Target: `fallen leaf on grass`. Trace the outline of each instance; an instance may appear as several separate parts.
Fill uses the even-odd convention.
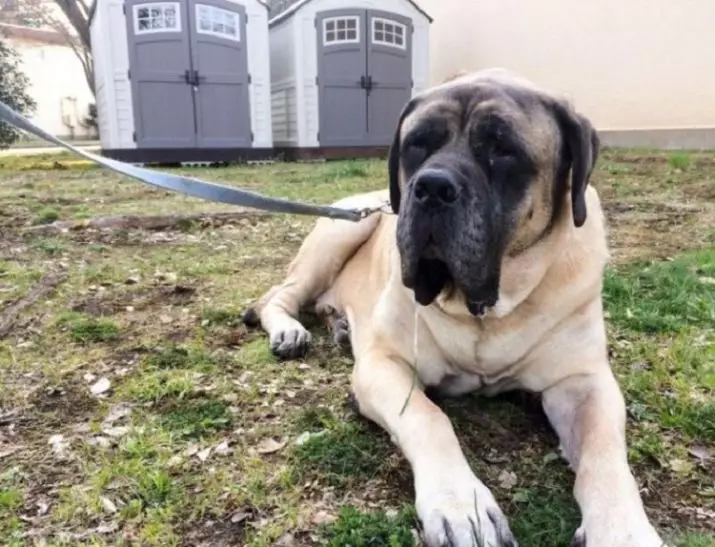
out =
[[[198,457],[200,461],[205,462],[209,457],[213,448],[209,447],[197,453],[197,457]]]
[[[97,527],[96,532],[100,534],[109,534],[117,531],[119,527],[118,523],[114,522],[109,522],[111,523],[106,523],[102,524]]]
[[[87,444],[93,446],[97,446],[101,448],[109,448],[112,443],[108,438],[101,436],[95,436],[87,440]]]
[[[711,455],[710,451],[707,447],[700,445],[696,445],[688,450],[689,454],[696,458],[702,462],[710,459],[712,455]]]
[[[106,378],[102,378],[92,385],[90,389],[91,393],[97,396],[106,393],[111,387],[111,382]]]
[[[259,454],[271,454],[276,452],[282,449],[286,444],[285,442],[279,442],[271,438],[262,440],[256,448],[256,452]]]
[[[506,490],[512,489],[517,483],[517,477],[515,473],[505,470],[503,470],[500,474],[498,478],[499,483],[501,487]]]
[[[64,436],[60,434],[56,434],[49,437],[48,442],[52,447],[53,452],[58,456],[63,457],[66,453],[67,449],[69,445]]]
[[[214,448],[215,453],[221,455],[226,455],[233,451],[232,450],[229,446],[228,441],[224,441],[218,445]]]
[[[306,431],[301,434],[296,438],[295,443],[297,446],[301,446],[311,439],[317,437],[324,435],[327,431],[314,432],[310,432]]]
[[[130,432],[130,428],[125,426],[119,426],[117,427],[104,427],[102,431],[110,437],[117,438],[122,437]]]
[[[100,498],[102,505],[107,512],[112,513],[116,513],[118,509],[117,508],[113,501],[112,502],[109,498],[102,496]]]
[[[241,523],[247,519],[254,517],[254,512],[249,509],[241,509],[232,514],[231,519],[230,519],[232,523],[237,524]]]
[[[332,515],[325,511],[318,511],[312,518],[312,522],[317,525],[329,524],[335,521],[336,517]]]

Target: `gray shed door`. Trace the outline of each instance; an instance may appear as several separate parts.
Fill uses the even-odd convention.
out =
[[[375,146],[386,146],[391,143],[402,108],[410,100],[412,91],[412,27],[409,19],[390,13],[372,10],[368,12],[368,36],[369,40],[367,69],[370,79],[368,94],[368,144]]]
[[[366,74],[367,50],[365,36],[365,10],[334,10],[319,14],[317,21],[319,57],[319,109],[320,121],[319,138],[321,145],[338,146],[357,146],[364,145],[367,139],[367,99],[364,84]]]
[[[244,7],[222,0],[202,0],[196,2],[191,35],[191,47],[192,63],[200,84],[195,88],[195,94],[198,146],[210,148],[250,147],[252,143],[251,135],[248,67],[246,41],[246,13]]]
[[[246,15],[244,7],[222,0],[184,0],[157,2],[141,0],[126,0],[130,66],[137,146],[141,148],[228,148],[249,147],[253,144],[250,126],[249,76],[247,66]]]
[[[187,20],[187,2],[157,2],[151,3],[141,0],[126,0],[126,18],[128,29],[130,72],[137,146],[141,148],[191,148],[196,146],[196,136],[192,87],[186,83],[186,72],[191,69],[189,35],[186,28]]]
[[[388,12],[363,10],[338,10],[322,12],[316,20],[318,39],[319,126],[319,141],[321,146],[387,146],[391,141],[400,112],[412,94],[412,25],[409,19]]]

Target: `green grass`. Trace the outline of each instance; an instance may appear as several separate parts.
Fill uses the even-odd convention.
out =
[[[233,417],[229,410],[229,405],[222,401],[193,401],[166,413],[161,420],[163,428],[186,438],[199,438],[228,429],[233,425]]]
[[[337,521],[321,528],[322,544],[327,547],[414,547],[416,543],[411,530],[417,526],[416,515],[411,507],[404,509],[394,516],[389,516],[382,512],[377,511],[369,512],[361,512],[350,506],[341,508]]]
[[[58,210],[54,208],[48,207],[41,210],[38,214],[33,223],[37,225],[46,224],[50,224],[56,221],[60,218],[60,214]]]
[[[264,333],[243,327],[240,312],[280,279],[314,218],[279,215],[220,225],[181,225],[161,233],[138,230],[78,230],[47,237],[32,227],[37,222],[127,214],[182,214],[226,212],[234,208],[165,192],[61,157],[0,159],[0,228],[0,308],[26,295],[50,268],[62,268],[69,277],[55,292],[24,311],[13,330],[0,343],[0,454],[9,444],[18,450],[1,458],[0,487],[0,538],[13,547],[35,542],[50,545],[239,545],[249,547],[284,545],[413,545],[414,518],[412,477],[407,462],[382,430],[353,414],[348,399],[352,360],[333,345],[329,332],[317,322],[309,323],[314,342],[304,359],[282,362],[272,355]],[[604,288],[613,367],[628,401],[629,452],[651,516],[677,547],[712,547],[715,530],[709,521],[695,518],[695,509],[715,511],[713,464],[701,464],[691,453],[713,445],[715,334],[712,317],[715,207],[707,184],[714,154],[688,151],[686,160],[674,159],[672,152],[605,150],[595,176],[610,224],[614,260]],[[568,544],[581,518],[572,496],[573,474],[556,456],[556,441],[540,413],[519,399],[468,397],[444,403],[473,470],[494,492],[521,545],[550,547]],[[208,180],[313,203],[327,203],[353,193],[386,187],[385,161],[357,161],[173,170]],[[68,441],[71,459],[57,460],[47,440],[58,433]],[[110,378],[112,389],[101,398],[91,395],[92,378]],[[506,470],[518,477],[513,488],[501,488],[499,476]],[[116,526],[110,533],[92,533],[101,523]],[[48,503],[47,515],[37,517],[38,503]],[[192,287],[190,294],[173,291],[175,285]]]
[[[116,324],[112,321],[108,319],[80,318],[70,323],[70,334],[73,341],[81,344],[96,343],[115,341],[119,335],[119,330]]]
[[[137,374],[128,379],[120,388],[121,392],[127,397],[134,401],[142,403],[156,403],[164,401],[182,399],[196,391],[196,372],[181,370],[165,370],[163,371],[151,371]]]
[[[578,508],[571,497],[571,493],[566,481],[556,484],[550,483],[547,479],[545,486],[534,486],[528,489],[519,489],[511,496],[516,512],[512,517],[510,524],[513,533],[522,543],[527,537],[529,546],[538,547],[550,547],[556,545],[569,545],[580,519]]]
[[[177,369],[190,369],[208,371],[213,370],[216,365],[216,358],[200,347],[189,347],[182,345],[172,345],[164,349],[150,354],[145,359],[146,366],[164,370]]]
[[[696,327],[705,328],[715,324],[715,250],[710,249],[682,255],[671,261],[639,261],[620,268],[616,271],[609,270],[605,281],[604,298],[610,321],[614,326],[651,334],[656,333],[676,333],[688,328]]]
[[[202,314],[203,321],[208,325],[219,325],[233,327],[239,327],[242,323],[241,310],[231,309],[211,309],[209,310],[205,310]]]
[[[715,547],[715,536],[710,534],[692,533],[686,533],[675,538],[674,543],[675,547]]]
[[[684,170],[688,168],[691,163],[691,159],[690,155],[686,152],[678,152],[672,154],[669,158],[669,162],[671,166],[677,169]]]
[[[374,477],[378,474],[390,450],[382,434],[374,431],[368,431],[368,427],[362,423],[349,421],[337,424],[324,434],[312,436],[303,444],[295,448],[293,456],[295,471],[301,481],[318,478],[327,484],[343,488]]]
[[[20,490],[16,489],[0,489],[0,511],[10,511],[14,509],[20,505],[23,498],[23,494]]]

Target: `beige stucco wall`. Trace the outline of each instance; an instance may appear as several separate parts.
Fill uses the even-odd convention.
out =
[[[431,30],[431,79],[434,84],[457,70],[500,66],[519,72],[546,88],[566,94],[602,130],[715,128],[715,0],[600,0],[596,1],[552,0],[419,0],[419,4],[434,18]]]
[[[68,114],[75,127],[75,137],[82,139],[87,138],[87,131],[77,122],[87,115],[89,104],[94,101],[85,78],[82,66],[70,47],[66,46],[45,44],[40,42],[10,37],[9,41],[11,45],[20,55],[22,62],[22,69],[31,82],[29,93],[37,103],[37,109],[32,120],[50,133],[60,136],[68,136],[72,134],[70,128],[63,123],[63,113]],[[76,111],[72,102],[66,99],[76,99]]]

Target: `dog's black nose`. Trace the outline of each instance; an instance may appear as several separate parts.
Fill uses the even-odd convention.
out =
[[[433,169],[429,169],[420,174],[415,182],[414,196],[418,203],[424,206],[448,206],[453,204],[458,199],[458,188],[448,172],[441,170]]]

